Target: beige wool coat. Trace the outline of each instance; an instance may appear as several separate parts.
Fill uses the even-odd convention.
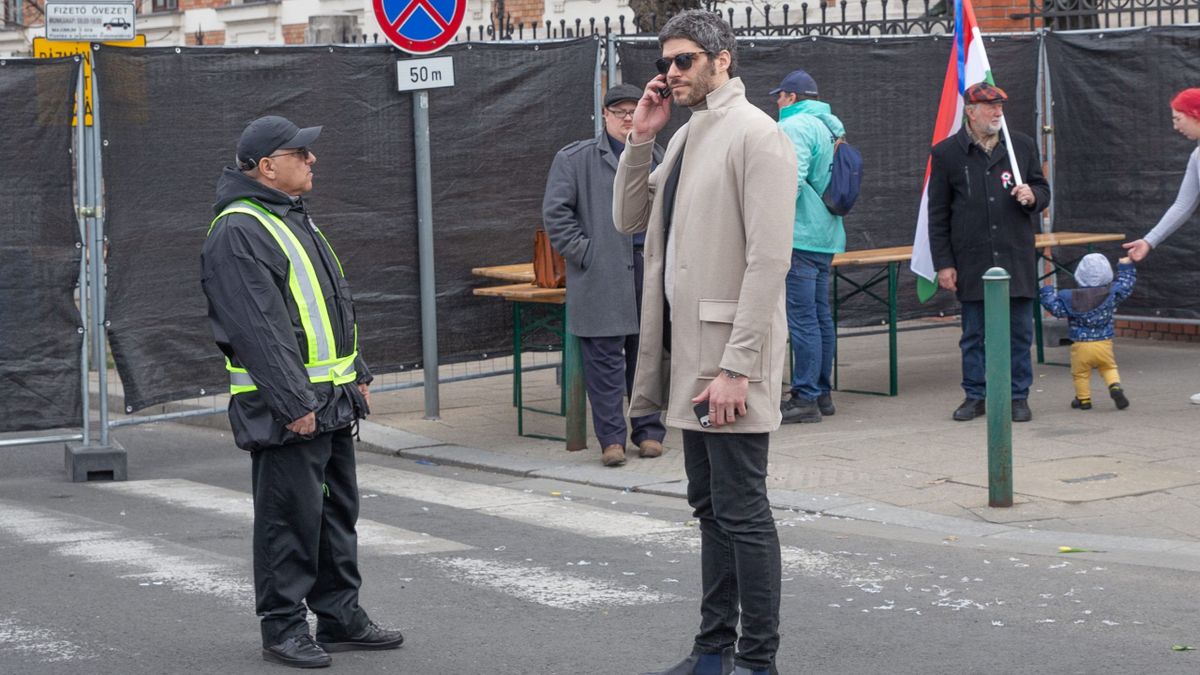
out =
[[[614,186],[614,224],[624,233],[646,232],[644,284],[639,353],[630,406],[631,417],[664,411],[668,426],[701,431],[691,401],[725,368],[748,376],[747,414],[731,425],[706,429],[711,432],[761,433],[776,430],[780,423],[780,396],[786,349],[785,279],[790,266],[797,182],[795,149],[775,121],[748,101],[740,78],[732,78],[692,109],[691,119],[671,138],[661,164],[651,173],[652,143],[628,143],[620,159]],[[683,157],[671,225],[676,243],[670,354],[663,348],[665,252],[662,190],[681,150]]]

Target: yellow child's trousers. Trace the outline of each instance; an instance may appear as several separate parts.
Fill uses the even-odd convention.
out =
[[[1092,369],[1097,369],[1108,387],[1120,381],[1116,362],[1114,356],[1112,339],[1107,340],[1072,343],[1070,352],[1071,366],[1077,400],[1090,401],[1090,375]]]

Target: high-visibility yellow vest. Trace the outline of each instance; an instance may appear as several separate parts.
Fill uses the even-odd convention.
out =
[[[261,224],[277,243],[289,261],[288,286],[293,300],[298,308],[302,329],[306,337],[308,360],[304,363],[310,382],[331,382],[334,386],[354,382],[358,377],[353,365],[357,356],[358,325],[354,324],[354,349],[350,355],[338,356],[332,327],[314,266],[299,240],[287,225],[271,211],[248,198],[233,203],[214,219],[208,230],[210,235],[218,220],[231,214],[238,213],[252,216]],[[226,357],[226,367],[230,374],[230,394],[236,394],[257,391],[257,386],[246,369],[235,366]],[[337,263],[339,275],[345,277],[340,261],[321,232],[315,230]]]

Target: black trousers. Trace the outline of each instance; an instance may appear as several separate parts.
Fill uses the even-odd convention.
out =
[[[701,628],[695,639],[696,651],[712,654],[737,643],[736,663],[751,670],[771,669],[779,643],[779,619],[781,579],[780,543],[767,496],[766,481],[769,434],[712,433],[684,430],[683,437],[689,501],[700,524],[703,595],[701,609]],[[742,633],[739,641],[737,630],[740,616]]]
[[[318,615],[317,639],[331,641],[360,633],[370,620],[358,604],[360,580],[357,561],[356,523],[359,509],[353,438],[349,427],[319,435],[308,441],[252,452],[252,477],[254,501],[253,563],[257,613],[261,618],[262,644],[269,647],[296,635],[307,634],[306,606]]]

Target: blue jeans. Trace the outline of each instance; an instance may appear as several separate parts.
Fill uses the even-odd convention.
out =
[[[792,396],[811,401],[831,391],[832,366],[836,349],[836,339],[829,299],[832,254],[793,250],[791,267],[786,278],[787,317],[794,362],[791,383]]]
[[[967,397],[979,399],[986,399],[986,381],[984,303],[980,301],[962,302],[962,335],[960,341],[960,348],[962,355],[962,387]],[[1010,298],[1010,341],[1011,399],[1027,399],[1032,380],[1032,364],[1030,352],[1033,341],[1033,308],[1035,300],[1026,298]]]

